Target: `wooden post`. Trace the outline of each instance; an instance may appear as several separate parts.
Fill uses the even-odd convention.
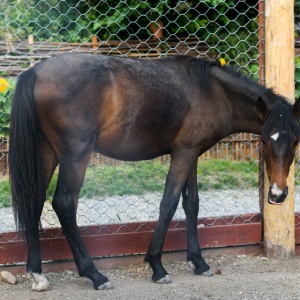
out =
[[[294,103],[294,0],[265,0],[265,58],[266,68],[265,72],[266,78],[266,85],[273,88],[277,92],[283,95]],[[286,259],[295,256],[295,236],[294,213],[294,166],[292,164],[287,182],[289,190],[289,194],[282,206],[270,205],[268,202],[268,195],[269,182],[265,178],[264,207],[264,247],[266,256],[279,259]]]
[[[28,44],[30,45],[34,45],[34,35],[29,35],[28,38]],[[30,67],[33,67],[35,63],[34,64],[34,59],[31,59]],[[30,48],[30,53],[34,52],[32,51],[34,50]]]
[[[34,36],[33,35],[29,35],[28,40],[28,44],[30,45],[34,45]]]
[[[92,43],[92,48],[95,49],[98,47],[98,39],[96,35],[93,35],[92,37],[92,41],[91,45]]]
[[[259,79],[260,77],[259,83],[261,84],[265,84],[265,16],[264,1],[266,0],[259,0],[258,4],[258,8],[259,14],[258,13],[259,27],[258,31],[259,41],[258,49],[259,54],[258,58],[259,72]],[[265,165],[262,154],[261,147],[261,143],[260,139],[258,143],[259,149],[260,149],[258,154],[259,158],[259,201],[260,213],[262,213],[263,215],[264,199],[265,199],[264,194],[264,185],[265,187],[264,178],[264,173],[265,175],[264,169],[264,165]]]

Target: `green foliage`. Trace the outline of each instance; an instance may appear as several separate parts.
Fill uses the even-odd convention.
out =
[[[295,57],[295,97],[297,100],[300,96],[300,57]]]
[[[40,41],[47,40],[71,42],[86,41],[90,40],[91,35],[97,35],[100,40],[116,39],[123,41],[129,39],[148,39],[152,37],[148,28],[151,22],[161,20],[164,25],[164,39],[194,36],[199,38],[211,47],[211,51],[223,56],[227,61],[232,61],[240,65],[252,64],[257,52],[258,37],[257,32],[258,28],[257,15],[257,1],[251,0],[243,1],[233,0],[229,1],[219,0],[209,0],[201,1],[195,0],[185,1],[161,0],[147,1],[133,0],[123,1],[111,0],[105,1],[91,0],[87,1],[63,0],[51,0],[47,1],[35,0],[22,1],[18,0],[9,0],[0,3],[0,40],[16,39],[27,40],[29,34],[33,34]]]
[[[13,92],[15,88],[16,83],[16,79],[7,79],[9,86],[5,92],[3,93],[0,92],[0,137],[7,137],[9,133],[10,115],[12,96],[13,98]],[[1,73],[0,76],[1,78]]]
[[[90,32],[87,30],[90,25],[90,20],[84,15],[89,8],[87,1],[63,0],[51,0],[47,1],[35,0],[9,0],[0,2],[0,40],[7,40],[11,39],[18,40],[27,40],[28,36],[31,34],[35,36],[37,40],[43,41],[47,40],[60,41],[78,42],[79,40],[86,41],[90,38]]]
[[[0,180],[0,208],[4,207],[8,207],[11,206],[11,191],[10,187],[9,180],[5,178]]]

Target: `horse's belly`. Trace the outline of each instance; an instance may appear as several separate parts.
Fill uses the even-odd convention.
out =
[[[95,151],[112,158],[122,160],[132,161],[145,160],[152,159],[159,156],[170,153],[170,148],[166,145],[157,145],[157,143],[153,143],[146,141],[135,139],[130,140],[120,139],[117,141],[113,141],[109,139],[101,138],[101,135],[97,140],[95,146]]]

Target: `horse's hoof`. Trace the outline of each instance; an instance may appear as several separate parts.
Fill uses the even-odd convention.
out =
[[[114,286],[108,281],[102,284],[95,289],[99,290],[107,290],[114,289]]]
[[[42,274],[35,273],[31,273],[33,279],[32,290],[35,291],[42,292],[40,291],[45,291],[49,290],[49,283],[46,277]]]
[[[202,273],[201,275],[206,277],[210,277],[214,276],[214,275],[211,269],[208,269],[208,270]]]
[[[170,275],[166,275],[166,276],[156,281],[155,282],[155,283],[162,284],[168,284],[172,283],[172,281],[170,277],[168,276]]]

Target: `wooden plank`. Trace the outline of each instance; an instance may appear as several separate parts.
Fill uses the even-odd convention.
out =
[[[82,236],[91,256],[97,257],[143,253],[145,253],[152,237],[156,222],[147,222],[142,224],[138,223],[121,224],[114,224],[102,227],[96,226],[86,227],[82,229]],[[202,227],[198,229],[198,235],[202,249],[244,245],[259,244],[262,239],[262,225],[260,222],[260,216],[252,215],[245,215],[249,223],[244,223],[244,217],[227,217],[219,220],[212,218],[199,220],[199,225],[204,223],[207,224],[213,223],[213,225]],[[41,244],[43,260],[59,260],[72,259],[72,255],[69,246],[60,229],[49,229],[41,234]],[[23,263],[26,261],[27,252],[25,243],[17,234],[13,233],[2,234],[2,238],[0,241],[0,264]],[[186,225],[184,221],[173,221],[167,234],[164,246],[163,251],[178,251],[186,249]]]
[[[300,227],[295,227],[295,245],[300,245]]]
[[[273,88],[277,92],[283,95],[294,103],[294,4],[294,0],[285,0],[271,1],[265,1],[265,59],[266,67],[265,71],[266,79],[266,85]],[[268,202],[268,190],[269,184],[266,175],[265,178],[264,207],[264,230],[265,234],[264,238],[265,252],[268,257],[277,258],[288,258],[295,255],[294,209],[294,166],[292,164],[287,182],[289,193],[287,198],[282,206],[270,205]]]

